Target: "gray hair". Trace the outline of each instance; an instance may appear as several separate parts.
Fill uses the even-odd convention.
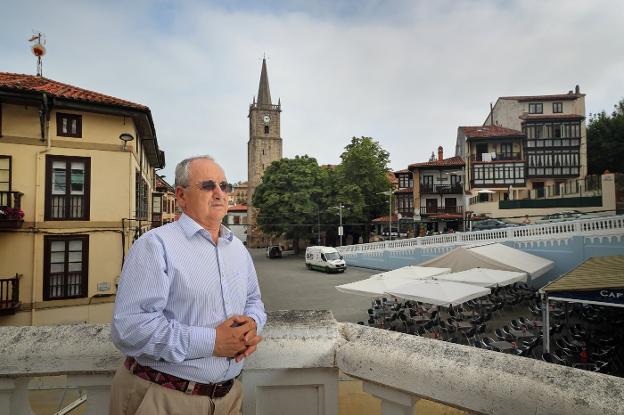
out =
[[[195,161],[200,159],[209,160],[217,164],[211,156],[207,155],[201,155],[187,158],[178,163],[175,170],[175,186],[186,187],[189,185],[189,171],[191,162]]]

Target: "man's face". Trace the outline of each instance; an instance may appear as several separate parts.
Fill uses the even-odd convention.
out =
[[[226,181],[224,172],[215,162],[205,159],[198,159],[191,162],[189,166],[189,183],[186,188],[176,187],[176,194],[179,204],[184,212],[202,225],[219,224],[227,212],[227,194],[219,188],[219,184]],[[211,180],[216,184],[213,190],[206,190],[202,189],[202,183]]]

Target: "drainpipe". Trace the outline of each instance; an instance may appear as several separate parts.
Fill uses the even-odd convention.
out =
[[[43,92],[42,99],[42,103],[40,111],[40,118],[42,141],[46,141],[46,145],[45,149],[38,151],[35,155],[35,183],[34,206],[33,239],[33,253],[32,262],[33,270],[31,286],[31,326],[35,325],[35,278],[37,274],[36,270],[37,258],[37,250],[35,249],[37,240],[37,220],[39,201],[39,196],[41,185],[39,181],[39,161],[41,155],[50,151],[51,149],[51,139],[49,133],[50,105],[49,104],[47,94]]]

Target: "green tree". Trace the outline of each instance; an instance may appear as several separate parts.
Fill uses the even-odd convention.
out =
[[[261,184],[256,188],[253,198],[253,205],[259,209],[257,223],[263,232],[277,236],[282,235],[289,239],[293,239],[295,251],[298,251],[298,243],[300,239],[311,239],[321,209],[320,205],[323,194],[323,182],[325,175],[315,159],[304,155],[292,159],[286,158],[273,162],[264,173]]]
[[[389,153],[382,148],[379,143],[370,137],[353,137],[341,155],[341,163],[337,168],[338,182],[341,189],[343,189],[344,203],[353,206],[353,210],[348,218],[355,223],[363,223],[359,230],[364,232],[364,240],[368,240],[370,230],[369,225],[372,219],[387,213],[388,207],[388,196],[380,194],[389,190],[391,186],[388,176]]]
[[[591,115],[587,130],[588,166],[589,173],[596,174],[601,174],[606,170],[613,172],[622,172],[622,160],[624,160],[624,98],[619,103],[614,106],[614,111],[609,115],[604,111],[597,114]]]

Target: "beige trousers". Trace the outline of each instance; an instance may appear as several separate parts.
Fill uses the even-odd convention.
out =
[[[236,379],[230,391],[225,397],[212,399],[208,396],[188,395],[182,392],[164,387],[131,374],[129,370],[122,366],[116,373],[112,385],[109,415],[226,415],[240,415],[242,403],[242,384]]]

